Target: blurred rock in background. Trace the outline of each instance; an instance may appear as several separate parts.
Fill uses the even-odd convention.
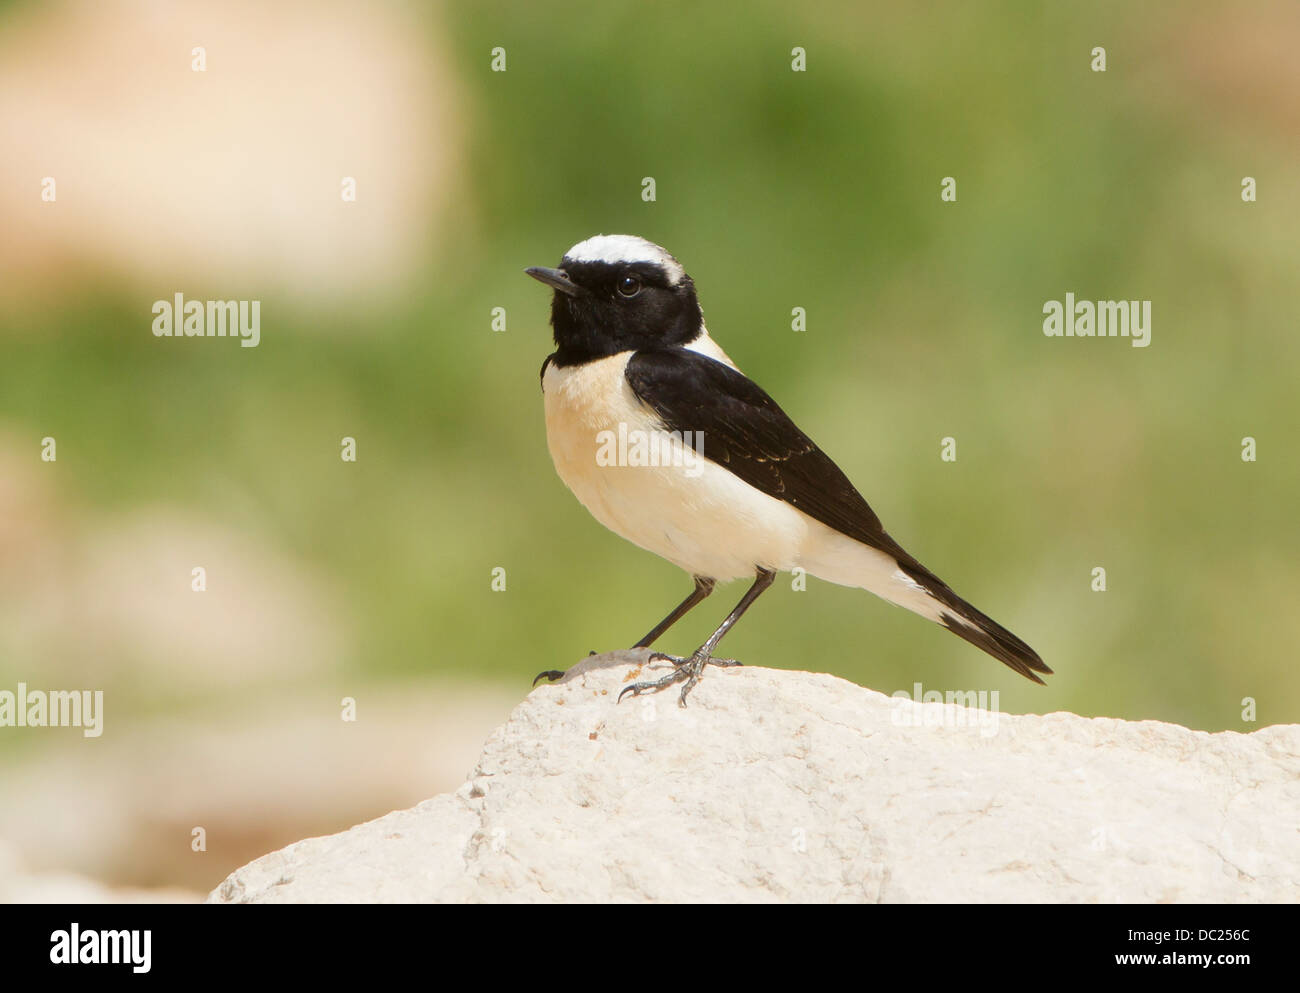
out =
[[[226,298],[236,286],[287,289],[318,304],[370,291],[399,289],[425,264],[436,241],[433,220],[453,197],[459,179],[461,114],[453,76],[426,17],[407,5],[203,0],[182,4],[137,0],[108,5],[84,0],[53,4],[18,4],[0,15],[0,210],[7,231],[0,241],[0,290],[6,297],[35,298],[58,287],[73,268],[143,286],[210,287]],[[57,202],[44,203],[38,194],[45,176],[56,179]],[[341,200],[344,176],[358,179],[356,202]],[[194,48],[202,48],[207,71],[194,71]]]

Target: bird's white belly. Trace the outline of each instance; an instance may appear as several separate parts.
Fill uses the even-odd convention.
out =
[[[583,505],[608,529],[692,573],[721,580],[752,576],[757,566],[787,571],[800,563],[805,544],[825,529],[788,504],[763,494],[725,469],[682,447],[684,441],[661,429],[657,417],[637,399],[623,376],[630,351],[601,360],[570,368],[548,367],[543,380],[548,444],[558,474]],[[646,452],[657,455],[653,465],[629,464],[645,460]],[[620,433],[629,443],[619,448]],[[633,446],[644,439],[639,455]]]

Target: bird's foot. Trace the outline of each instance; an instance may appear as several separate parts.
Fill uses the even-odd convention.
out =
[[[713,658],[700,649],[689,657],[680,657],[658,652],[652,653],[647,661],[652,662],[662,660],[671,662],[674,667],[670,673],[656,680],[630,684],[620,692],[617,703],[629,692],[636,696],[648,690],[657,691],[677,682],[684,682],[679,698],[679,706],[685,708],[687,696],[697,683],[707,665],[723,667],[739,666],[744,664],[737,660]]]
[[[546,678],[548,682],[552,683],[560,679],[566,674],[567,670],[546,670],[538,674],[531,683],[534,688],[541,679]],[[597,654],[596,650],[589,650],[589,657]]]

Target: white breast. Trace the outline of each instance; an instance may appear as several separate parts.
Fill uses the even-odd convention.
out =
[[[557,472],[576,497],[602,524],[621,536],[695,574],[722,580],[753,576],[756,566],[787,570],[796,563],[811,520],[795,509],[754,489],[728,471],[683,448],[682,440],[661,429],[657,416],[638,400],[623,376],[631,351],[580,366],[563,368],[549,365],[543,380],[548,443]],[[660,454],[656,465],[609,464],[610,440],[621,432],[631,440],[640,432]]]
[[[608,529],[692,574],[722,580],[753,577],[757,565],[785,572],[797,567],[832,583],[863,588],[931,619],[940,618],[936,601],[899,569],[893,557],[843,535],[783,501],[767,496],[725,469],[699,456],[692,464],[685,457],[656,466],[601,464],[602,432],[641,431],[657,437],[662,451],[682,453],[682,441],[662,430],[657,417],[636,398],[624,376],[631,351],[582,365],[563,368],[548,364],[543,384],[548,445],[558,474],[583,505]],[[705,335],[690,347],[734,367],[723,351]]]

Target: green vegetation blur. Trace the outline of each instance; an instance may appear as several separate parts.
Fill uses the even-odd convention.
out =
[[[120,291],[110,275],[80,279],[42,312],[0,315],[0,417],[10,435],[59,437],[59,485],[79,507],[108,511],[172,504],[247,536],[324,579],[348,617],[347,665],[355,678],[391,685],[441,673],[528,690],[533,674],[633,643],[689,591],[689,577],[601,528],[562,486],[547,454],[537,370],[551,346],[548,292],[522,274],[594,233],[636,233],[668,247],[695,278],[711,334],[847,472],[896,538],[962,595],[1032,644],[1057,674],[1037,688],[948,632],[862,592],[810,579],[802,592],[785,575],[725,641],[726,652],[752,664],[829,672],[879,690],[998,689],[1003,709],[1174,721],[1198,728],[1243,730],[1300,719],[1300,530],[1297,526],[1296,184],[1294,111],[1237,33],[1204,30],[1233,20],[1229,5],[1142,6],[1005,3],[932,5],[608,3],[565,5],[447,4],[440,16],[465,118],[462,195],[437,231],[426,274],[409,295],[308,314],[250,286],[237,294],[264,300],[258,349],[159,340],[148,334],[151,294]],[[1070,292],[1079,298],[1152,300],[1152,343],[1044,337],[1042,306]],[[720,589],[657,646],[684,654],[701,642],[744,591],[735,583]],[[152,684],[135,687],[138,709],[213,706],[213,700]],[[10,684],[38,665],[10,648],[0,670]],[[357,464],[339,461],[341,437],[357,438]],[[1241,177],[1258,179],[1259,202],[1242,202]],[[1095,45],[1107,46],[1107,72],[1089,69]],[[507,72],[489,71],[494,46],[507,50]],[[957,202],[940,201],[942,178],[956,178]],[[791,331],[791,308],[806,308],[807,331]],[[1257,438],[1258,461],[1242,461],[1243,437]],[[942,438],[956,438],[957,461],[940,460]],[[791,71],[793,47],[807,49],[807,71]],[[494,307],[506,308],[507,331],[490,330]],[[642,178],[655,178],[656,201],[642,201]],[[492,591],[493,568],[505,569],[506,591]],[[1094,568],[1106,569],[1106,592],[1093,591]],[[1245,699],[1257,701],[1257,722],[1242,720]]]

